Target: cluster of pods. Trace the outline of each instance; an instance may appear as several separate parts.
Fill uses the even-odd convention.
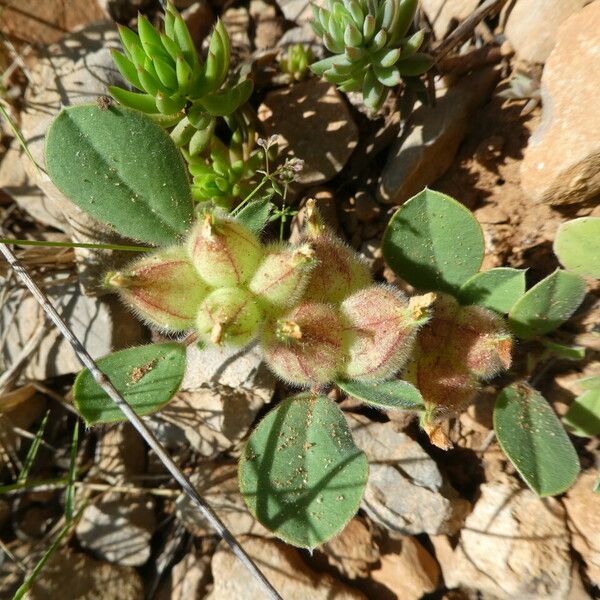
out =
[[[367,263],[325,227],[312,202],[308,202],[305,232],[298,244],[281,243],[265,244],[242,223],[219,211],[206,212],[191,231],[185,243],[143,256],[123,271],[107,273],[106,281],[137,314],[152,326],[167,332],[195,330],[200,340],[208,344],[243,346],[257,339],[270,370],[285,381],[300,386],[320,386],[338,379],[372,382],[386,381],[404,369],[404,375],[436,403],[444,402],[444,394],[463,394],[476,386],[477,379],[489,377],[510,364],[510,338],[499,315],[478,306],[461,307],[450,296],[429,294],[409,299],[395,287],[374,283]]]

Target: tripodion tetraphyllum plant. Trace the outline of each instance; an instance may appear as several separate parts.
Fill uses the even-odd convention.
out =
[[[46,154],[48,174],[60,190],[88,213],[120,234],[150,246],[122,270],[107,272],[105,282],[147,324],[174,340],[123,350],[98,362],[139,415],[154,413],[171,400],[181,385],[186,363],[186,343],[195,336],[201,344],[240,348],[257,343],[270,370],[300,393],[278,403],[257,425],[242,450],[239,470],[240,490],[251,511],[261,523],[291,544],[311,548],[335,536],[358,510],[369,474],[366,456],[355,444],[341,409],[325,394],[334,386],[380,410],[414,410],[433,443],[448,449],[447,420],[475,400],[483,382],[503,373],[507,384],[498,396],[494,417],[498,441],[527,484],[542,496],[560,493],[572,484],[579,469],[577,454],[551,407],[532,387],[509,373],[514,337],[558,354],[573,351],[546,337],[575,312],[585,294],[585,282],[565,257],[566,270],[557,270],[526,292],[524,270],[502,268],[480,271],[485,250],[481,229],[469,210],[445,195],[427,189],[403,204],[389,222],[381,244],[387,264],[417,292],[410,299],[396,287],[375,282],[362,258],[326,227],[310,202],[303,238],[295,245],[284,242],[286,206],[277,207],[260,190],[283,197],[302,162],[293,159],[271,171],[275,140],[257,140],[245,82],[227,86],[228,38],[220,23],[214,28],[205,62],[200,59],[179,16],[169,4],[162,34],[141,18],[138,34],[121,29],[125,54],[114,54],[121,72],[141,93],[111,89],[120,106],[81,105],[62,110],[48,132]],[[362,89],[374,109],[409,64],[426,60],[415,53],[420,37],[406,36],[417,3],[406,0],[362,3],[354,0],[318,9],[319,31],[333,53],[323,73],[346,89]],[[75,404],[89,425],[125,419],[85,369],[78,375],[73,391]],[[263,230],[274,214],[281,222],[278,242],[264,237]],[[217,119],[230,130],[226,140],[214,134]],[[251,179],[256,172],[263,177],[253,185]],[[264,172],[253,160],[264,160]]]

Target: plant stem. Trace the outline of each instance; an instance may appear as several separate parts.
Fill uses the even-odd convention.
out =
[[[136,413],[115,387],[106,374],[101,371],[91,356],[50,302],[7,246],[0,243],[0,251],[5,257],[12,269],[23,282],[43,309],[46,314],[62,335],[71,345],[77,357],[84,367],[88,369],[93,378],[123,413],[159,458],[163,464],[204,517],[212,526],[220,537],[229,545],[232,551],[250,572],[262,585],[268,597],[277,600],[283,600],[278,593],[214,511],[198,493],[191,482],[179,468],[146,424]]]
[[[270,178],[266,175],[262,180],[240,203],[232,212],[232,215],[235,216],[242,209],[244,205],[248,203],[265,184]]]
[[[154,250],[151,248],[139,246],[104,244],[65,242],[57,242],[33,240],[25,240],[5,238],[0,238],[0,244],[13,244],[23,246],[52,247],[79,248],[106,250],[131,251],[134,252],[148,252]]]

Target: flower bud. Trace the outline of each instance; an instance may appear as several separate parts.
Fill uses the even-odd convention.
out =
[[[216,213],[207,212],[202,221],[195,226],[188,241],[188,252],[197,271],[206,282],[213,287],[233,287],[244,283],[253,275],[262,257],[262,247],[256,236],[241,223]]]
[[[196,325],[199,336],[202,340],[215,344],[225,344],[233,346],[243,346],[250,342],[257,333],[264,315],[251,293],[239,288],[226,287],[213,290],[201,304],[196,317]]]
[[[125,271],[107,273],[105,280],[107,286],[115,289],[123,300],[132,307],[139,317],[154,326],[167,331],[182,331],[193,327],[198,307],[209,291],[209,287],[198,275],[183,248],[173,247],[144,256],[130,265]]]
[[[275,244],[267,253],[265,258],[250,281],[248,287],[258,298],[263,305],[270,309],[278,310],[291,307],[300,298],[308,282],[310,272],[315,263],[313,250],[307,243],[297,248]]]
[[[333,380],[337,374],[341,363],[342,354],[341,350],[342,328],[337,312],[330,305],[315,303],[302,303],[282,318],[267,324],[262,335],[261,344],[266,361],[271,370],[282,379],[290,383],[302,386],[324,384]]]
[[[427,321],[426,311],[421,307],[415,312],[404,295],[390,286],[374,285],[354,293],[341,303],[341,312],[344,326],[343,343],[346,359],[342,372],[345,378],[363,381],[379,381],[391,378],[405,365],[413,348],[418,327]]]

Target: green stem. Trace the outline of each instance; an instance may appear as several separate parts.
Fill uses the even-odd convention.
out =
[[[232,217],[239,213],[243,206],[247,204],[265,184],[269,180],[269,176],[265,176],[262,180],[240,203],[232,212]]]
[[[104,244],[65,242],[58,242],[31,240],[25,240],[5,238],[0,238],[0,244],[14,244],[24,246],[53,247],[81,248],[107,250],[113,250],[137,252],[148,252],[154,250],[151,248],[139,246]]]

